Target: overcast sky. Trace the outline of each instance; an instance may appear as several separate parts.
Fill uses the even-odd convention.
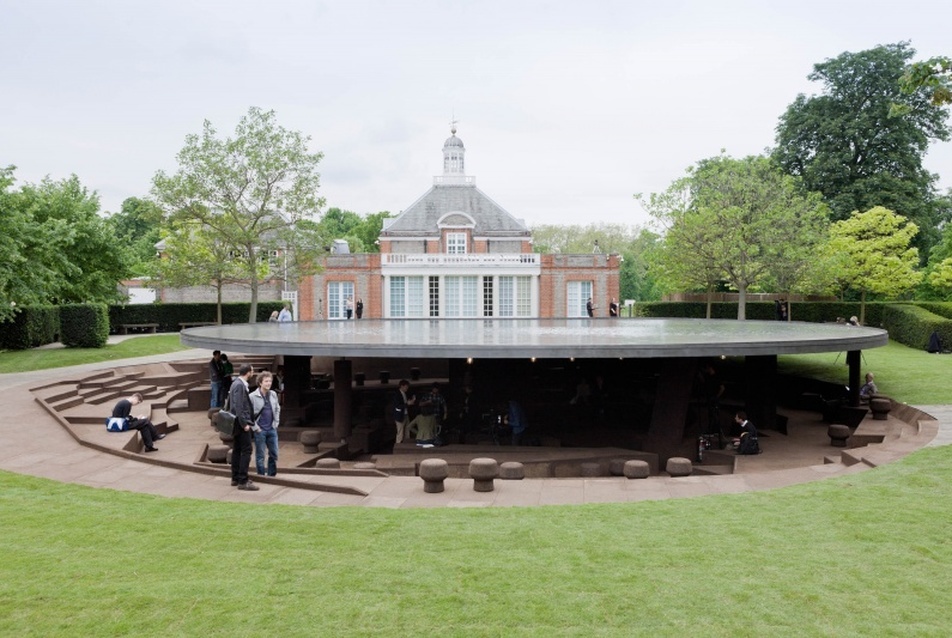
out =
[[[116,211],[127,196],[146,197],[156,170],[174,171],[186,134],[200,132],[205,118],[228,135],[251,105],[275,110],[280,124],[311,136],[311,150],[323,151],[321,191],[328,205],[362,213],[404,210],[426,191],[442,169],[442,146],[454,117],[466,149],[466,171],[489,197],[529,224],[644,223],[647,219],[632,195],[663,190],[691,164],[725,150],[737,158],[772,147],[778,118],[799,93],[815,94],[822,87],[806,80],[814,64],[843,53],[910,39],[919,59],[951,54],[952,3],[945,1],[742,1],[590,2],[450,1],[369,2],[360,0],[241,2],[0,0],[0,165],[15,164],[21,183],[78,175],[85,186],[100,193],[103,210]],[[937,143],[926,160],[944,188],[952,186],[952,143]]]

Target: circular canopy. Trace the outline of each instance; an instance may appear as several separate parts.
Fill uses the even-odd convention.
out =
[[[728,356],[753,356],[862,350],[887,345],[888,333],[877,328],[794,322],[687,319],[580,319],[373,319],[284,323],[264,323],[201,327],[182,330],[181,342],[189,346],[257,354],[277,354],[293,356],[429,358],[522,358],[526,357],[549,358],[662,358]]]

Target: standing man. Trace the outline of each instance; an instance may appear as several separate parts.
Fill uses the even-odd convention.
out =
[[[144,452],[154,452],[158,450],[154,445],[154,441],[164,439],[166,434],[158,434],[156,428],[145,414],[134,418],[131,414],[132,407],[142,402],[142,394],[136,393],[127,398],[120,400],[113,409],[112,417],[126,419],[128,424],[128,429],[139,430],[144,446]]]
[[[358,298],[356,302],[355,311],[356,319],[360,320],[362,317],[364,306],[362,299]]]
[[[212,359],[209,363],[209,374],[211,389],[210,408],[221,407],[222,385],[225,374],[223,364],[221,360],[221,350],[214,350]]]
[[[256,491],[260,488],[250,480],[248,474],[252,450],[252,429],[254,425],[254,421],[248,384],[253,372],[253,366],[243,363],[239,369],[239,374],[232,384],[229,393],[228,401],[230,410],[236,416],[233,428],[234,447],[232,453],[232,485],[237,486],[239,490]]]
[[[393,418],[395,422],[396,430],[396,443],[402,443],[406,432],[406,428],[408,421],[408,406],[414,404],[417,398],[413,397],[408,397],[408,392],[410,385],[406,379],[402,379],[398,385],[398,391],[393,398],[394,405],[393,412]]]
[[[591,297],[589,297],[586,304],[586,309],[588,317],[594,317],[594,310],[596,306],[594,305]]]
[[[277,322],[289,322],[293,321],[293,317],[288,303],[285,303],[277,318]]]
[[[609,313],[610,317],[619,317],[619,305],[614,297],[612,297],[609,306]]]
[[[274,381],[272,373],[266,370],[260,373],[257,378],[257,389],[250,394],[252,408],[255,419],[254,438],[255,458],[257,475],[276,476],[278,453],[278,436],[276,431],[280,421],[280,404],[277,392],[271,389]],[[265,449],[268,453],[267,468],[265,466]]]
[[[354,302],[352,297],[348,296],[345,301],[346,320],[352,319],[354,306]]]
[[[515,400],[509,400],[507,412],[505,419],[505,424],[511,428],[511,445],[515,447],[520,445],[524,433],[528,424],[524,412],[520,403]]]

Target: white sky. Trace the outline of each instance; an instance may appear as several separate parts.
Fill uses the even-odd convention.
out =
[[[321,192],[328,204],[360,213],[403,210],[425,192],[442,169],[442,147],[454,114],[466,149],[466,171],[486,194],[527,224],[645,223],[646,217],[631,195],[663,190],[689,166],[724,149],[733,156],[755,155],[773,144],[777,120],[798,93],[817,93],[821,85],[805,80],[814,64],[843,53],[910,39],[919,59],[951,54],[952,3],[945,1],[723,1],[611,2],[486,0],[373,2],[363,0],[242,2],[0,0],[0,165],[15,164],[20,182],[78,175],[85,186],[100,193],[103,210],[116,211],[127,196],[147,197],[156,170],[174,171],[186,134],[200,132],[205,118],[229,136],[250,105],[275,110],[280,124],[312,136],[311,150],[323,151]],[[952,143],[937,143],[926,161],[944,189],[952,185]]]

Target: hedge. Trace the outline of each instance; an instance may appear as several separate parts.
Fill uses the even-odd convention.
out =
[[[791,320],[816,323],[834,322],[839,318],[847,318],[860,315],[860,302],[791,302]],[[634,316],[649,317],[667,317],[704,318],[706,314],[706,304],[702,302],[645,302],[635,304]],[[747,302],[746,307],[746,318],[753,320],[776,320],[776,305],[772,302]],[[712,318],[723,319],[737,319],[737,302],[717,302],[712,304]],[[865,325],[874,326],[882,325],[884,302],[870,302],[866,304]]]
[[[109,307],[109,317],[110,331],[114,334],[119,332],[122,324],[134,324],[157,323],[159,332],[175,332],[180,330],[180,323],[206,322],[213,323],[217,321],[217,303],[158,303],[151,304],[113,305]],[[250,303],[223,303],[222,308],[222,320],[223,324],[247,323]],[[283,302],[277,301],[258,302],[256,316],[258,322],[266,322],[273,311],[283,308]]]
[[[37,305],[20,307],[14,318],[0,325],[0,348],[14,350],[28,349],[55,342],[59,340],[60,325],[60,315],[58,307],[50,305]]]
[[[933,332],[938,332],[944,348],[952,344],[952,319],[941,316],[917,305],[911,304],[890,304],[884,310],[884,327],[889,333],[890,338],[910,347],[918,349],[925,349]]]
[[[109,318],[107,306],[103,304],[70,304],[60,306],[60,323],[62,332],[61,341],[67,347],[100,348],[106,345],[109,333]]]

